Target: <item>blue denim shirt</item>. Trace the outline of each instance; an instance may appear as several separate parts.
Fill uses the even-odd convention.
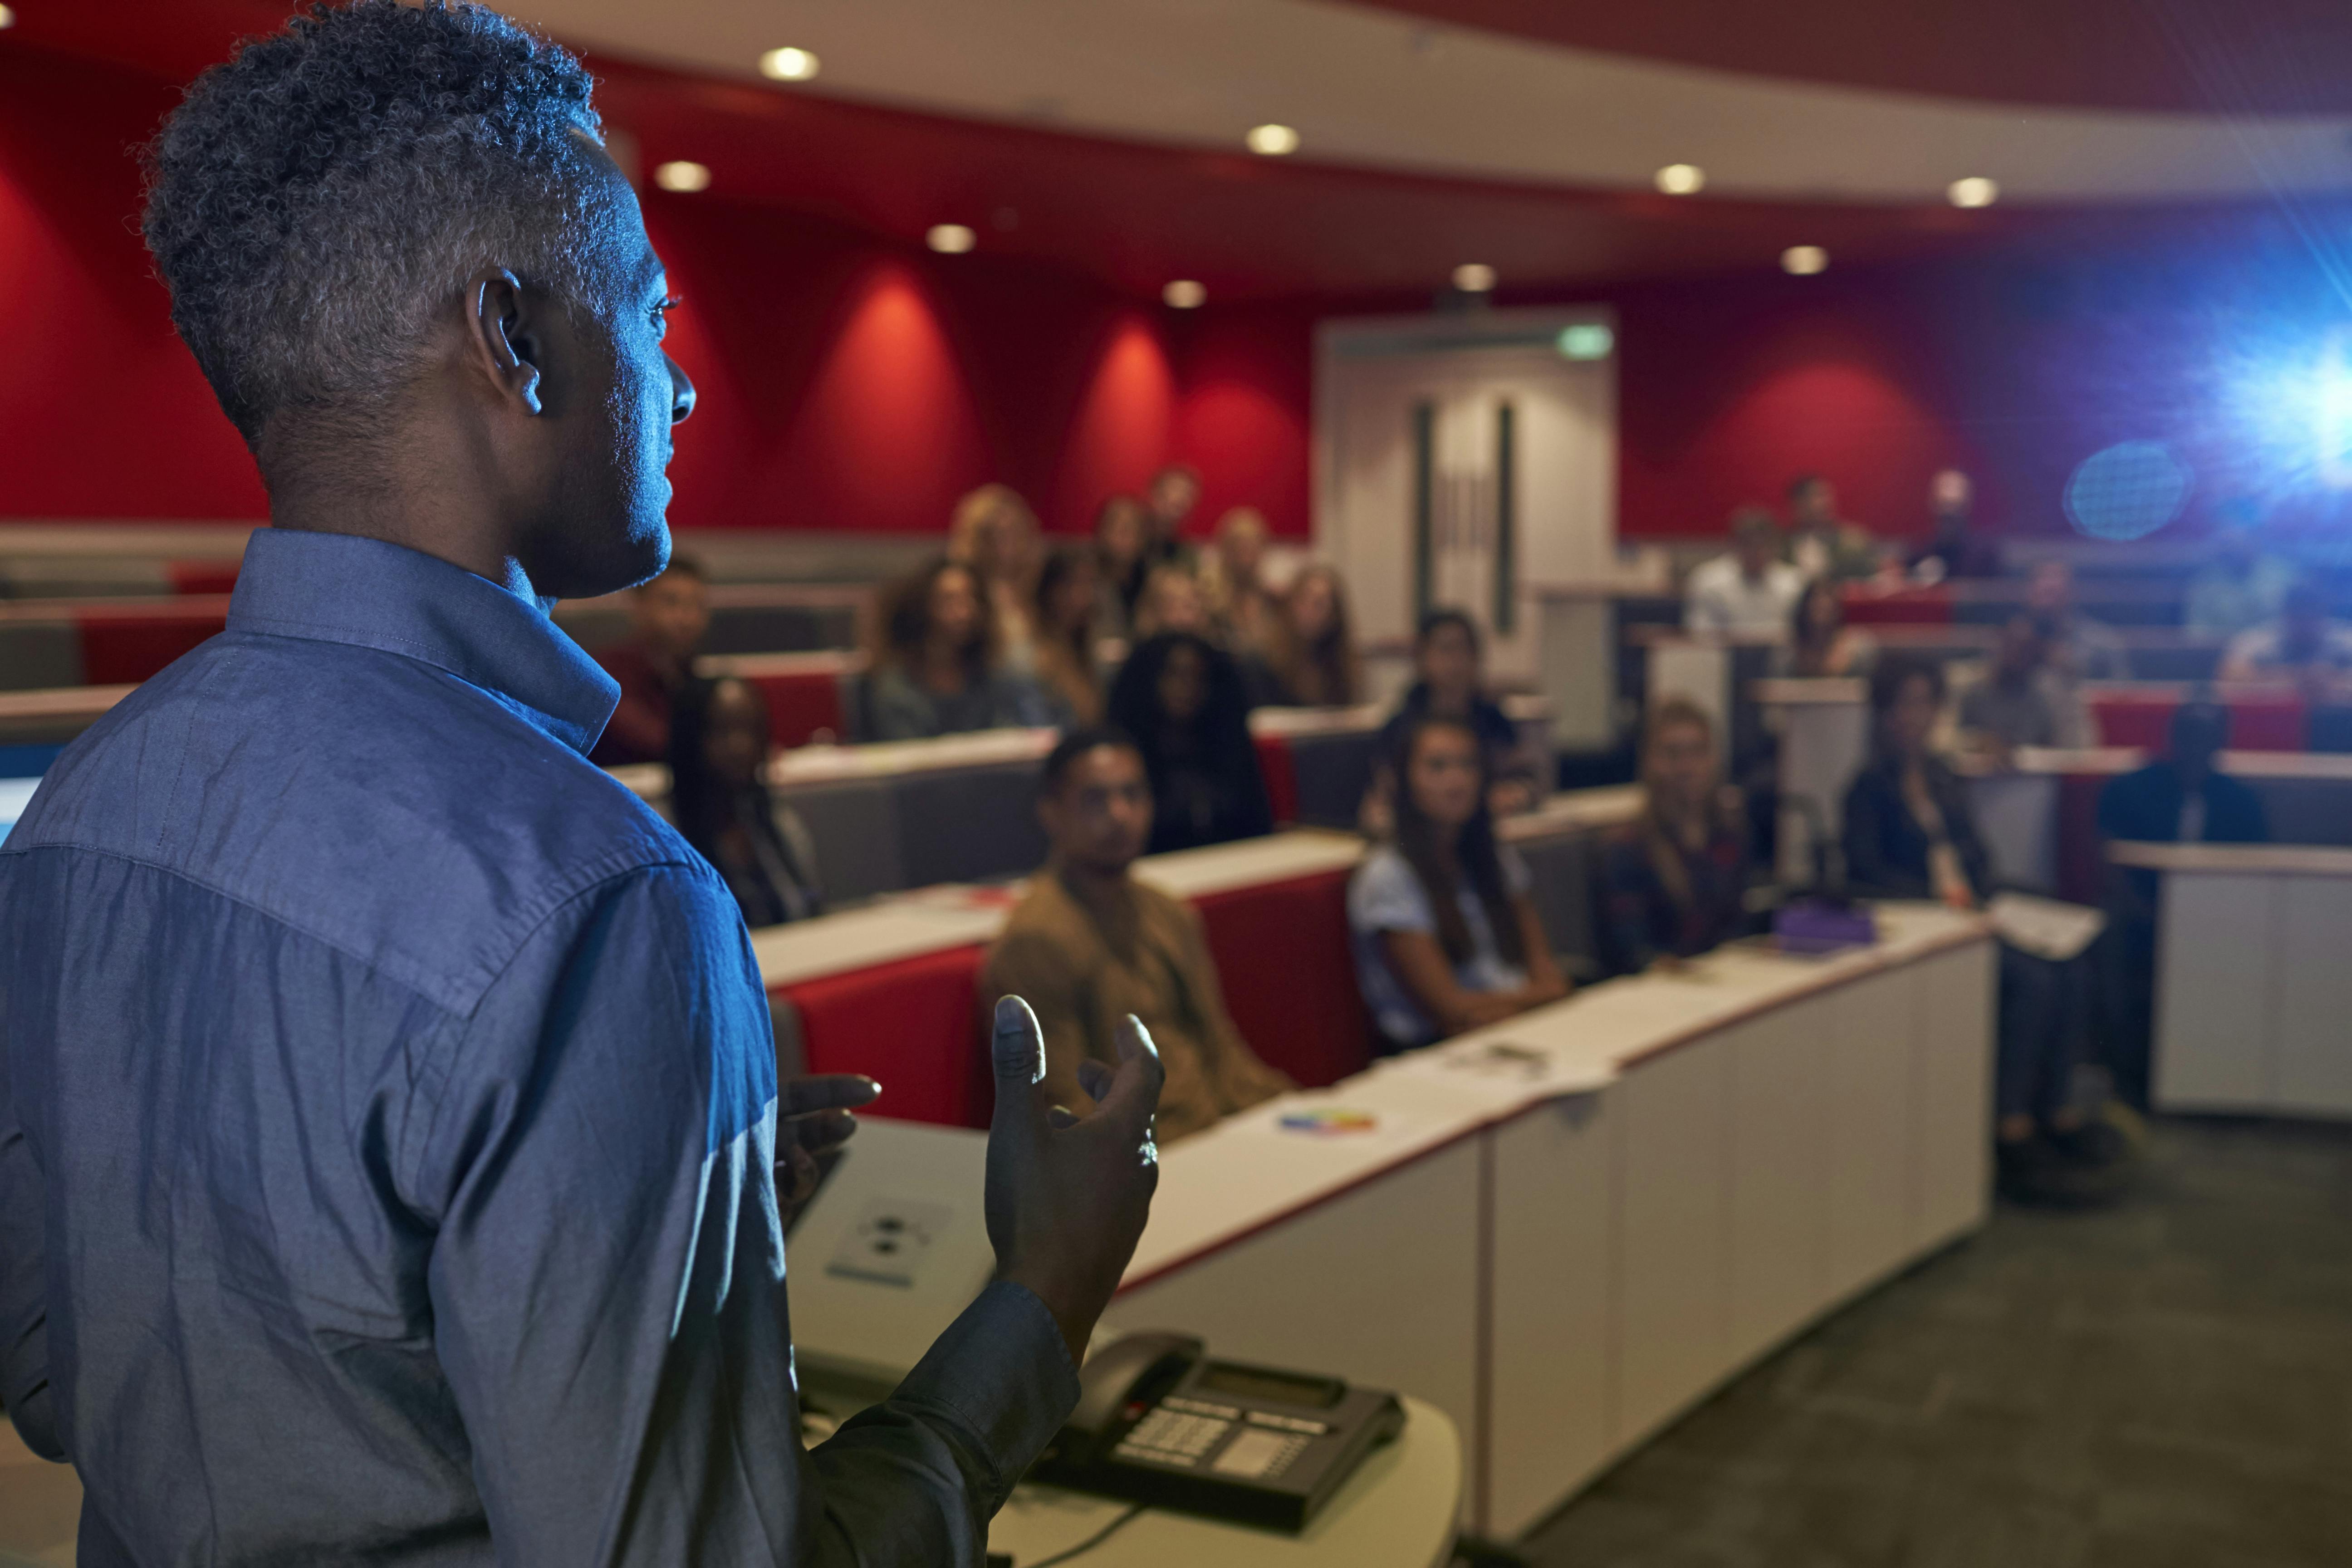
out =
[[[812,1452],[800,1446],[774,1183],[775,1069],[765,1000],[740,916],[716,874],[633,795],[583,759],[614,705],[615,687],[535,604],[448,563],[378,541],[261,530],[251,542],[226,632],[142,686],[60,757],[0,852],[0,1396],[34,1449],[74,1462],[84,1484],[83,1565],[263,1562],[466,1564],[978,1563],[987,1518],[1076,1400],[1075,1376],[1049,1314],[1025,1289],[992,1286],[890,1399]]]

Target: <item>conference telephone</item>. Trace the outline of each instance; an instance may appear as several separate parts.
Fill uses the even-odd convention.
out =
[[[1351,1388],[1341,1380],[1208,1358],[1200,1340],[1173,1333],[1139,1333],[1123,1338],[1089,1358],[1080,1374],[1081,1396],[1075,1413],[1030,1472],[1030,1479],[1150,1505],[1294,1531],[1300,1531],[1371,1451],[1401,1432],[1405,1415],[1394,1394]]]

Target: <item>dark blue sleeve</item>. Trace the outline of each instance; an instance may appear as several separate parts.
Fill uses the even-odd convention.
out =
[[[15,1112],[7,1067],[6,1017],[0,1013],[0,1397],[27,1447],[43,1458],[62,1460],[65,1454],[56,1431],[49,1384],[44,1226],[47,1205],[44,1182]]]
[[[768,1011],[742,925],[722,887],[699,868],[663,867],[630,873],[552,916],[487,995],[447,1068],[414,1176],[420,1198],[440,1219],[430,1273],[436,1348],[457,1396],[502,1564],[979,1564],[987,1518],[1075,1401],[1075,1378],[1049,1314],[1018,1287],[992,1287],[893,1396],[812,1455],[801,1447],[784,1297],[784,1254],[773,1180],[775,1081]]]

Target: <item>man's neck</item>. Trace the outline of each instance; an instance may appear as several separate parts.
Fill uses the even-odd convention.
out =
[[[1098,913],[1118,906],[1131,889],[1130,863],[1112,868],[1055,857],[1051,867],[1055,875],[1079,903]]]
[[[265,448],[265,477],[269,494],[271,526],[281,529],[372,538],[430,555],[483,577],[525,598],[538,598],[530,579],[510,549],[507,531],[484,506],[438,489],[415,492],[392,480],[373,484],[356,479],[350,471],[331,471],[309,463],[268,463]]]

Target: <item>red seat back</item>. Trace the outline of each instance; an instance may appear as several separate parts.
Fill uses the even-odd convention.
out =
[[[823,730],[836,739],[845,738],[845,726],[840,697],[839,678],[831,670],[752,675],[745,678],[761,695],[769,710],[772,742],[786,748],[806,745]]]
[[[1279,826],[1297,821],[1298,788],[1295,762],[1287,740],[1280,736],[1262,735],[1254,738],[1258,763],[1270,804],[1273,820]]]
[[[902,1120],[978,1128],[986,1127],[993,1106],[989,1065],[978,1036],[976,994],[982,948],[966,945],[780,987],[800,1016],[807,1069],[812,1074],[854,1072],[870,1075],[884,1087],[877,1112]]]
[[[1954,619],[1952,597],[1948,588],[1938,586],[1904,588],[1891,593],[1875,591],[1864,586],[1849,586],[1840,594],[1847,622],[1856,625],[1949,625]]]
[[[1313,877],[1208,894],[1196,900],[1230,1014],[1244,1037],[1258,1056],[1309,1087],[1324,1087],[1363,1068],[1369,1063],[1371,1025],[1357,986],[1346,910],[1349,871],[1338,870]]]
[[[84,680],[90,685],[131,684],[145,680],[225,628],[227,601],[220,597],[168,607],[89,605],[74,612],[81,644]]]

